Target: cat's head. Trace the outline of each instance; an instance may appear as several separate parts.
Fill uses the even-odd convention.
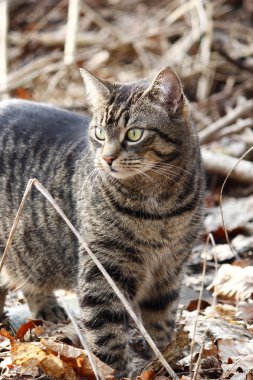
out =
[[[95,154],[95,167],[105,172],[116,178],[126,178],[138,175],[144,176],[156,171],[161,173],[165,172],[165,165],[169,163],[175,164],[180,158],[188,116],[188,108],[180,80],[173,70],[167,67],[159,72],[151,84],[146,80],[128,84],[113,83],[99,79],[86,70],[80,69],[84,81],[88,98],[93,115],[90,127],[90,142]]]

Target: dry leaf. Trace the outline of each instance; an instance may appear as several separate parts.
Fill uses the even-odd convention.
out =
[[[223,370],[228,374],[232,373],[235,374],[239,368],[239,373],[243,372],[245,377],[253,368],[253,339],[247,340],[240,339],[240,340],[225,339],[221,339],[217,341],[218,347],[218,354],[220,359],[222,363],[221,365]]]
[[[209,317],[220,317],[225,320],[229,322],[236,323],[235,321],[236,317],[236,307],[232,305],[222,304],[220,303],[214,306],[211,306],[205,309],[204,314]]]
[[[249,321],[253,320],[253,300],[250,300],[246,301],[242,301],[238,303],[237,308],[237,312],[236,316],[239,318],[243,319],[245,321]]]
[[[21,340],[23,339],[28,330],[31,330],[37,326],[39,326],[43,325],[43,324],[42,320],[29,320],[28,322],[21,325],[17,331],[16,335],[16,339]]]
[[[245,300],[251,297],[253,293],[253,266],[250,266],[243,268],[237,266],[233,266],[228,264],[223,264],[219,270],[217,276],[212,283],[208,288],[209,289],[213,290],[215,295],[221,298],[235,301],[238,300]]]
[[[231,232],[241,230],[246,232],[250,234],[252,231],[252,221],[251,223],[253,204],[253,196],[250,196],[246,198],[232,198],[227,197],[223,202],[223,212],[225,219],[225,224],[227,231]],[[211,232],[215,233],[219,228],[222,228],[222,222],[221,218],[220,207],[215,207],[208,210],[208,214],[205,220],[205,224],[207,232]]]
[[[243,339],[247,338],[252,339],[252,334],[242,325],[238,324],[229,322],[217,317],[210,317],[199,315],[198,317],[198,321],[194,337],[194,341],[201,346],[207,331],[208,331],[210,336],[211,334],[216,342],[217,339]],[[184,326],[184,330],[189,332],[190,339],[193,339],[193,335],[196,318],[197,314],[196,311],[190,312],[184,311],[182,315],[182,322]]]
[[[79,375],[84,376],[89,379],[94,379],[95,377],[93,370],[86,353],[84,350],[59,342],[55,342],[54,340],[50,339],[46,339],[42,338],[41,341],[46,348],[50,351],[60,356],[60,357],[66,364],[71,366]],[[99,360],[98,358],[93,355],[93,358],[98,368],[104,377],[113,376],[115,371],[110,367],[104,363]]]
[[[51,376],[57,379],[72,380],[79,380],[75,372],[72,367],[68,365],[58,357],[53,354],[46,352],[41,343],[19,342],[14,341],[11,345],[12,363],[21,366],[23,373],[28,368],[39,366],[43,370],[46,375]]]

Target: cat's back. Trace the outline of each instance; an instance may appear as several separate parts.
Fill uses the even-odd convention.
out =
[[[4,207],[0,206],[1,217],[6,216],[7,213],[12,215],[12,210],[16,210],[29,179],[35,177],[44,184],[56,199],[64,199],[66,203],[66,211],[71,210],[72,189],[71,184],[71,180],[74,170],[76,161],[78,160],[79,156],[84,154],[87,148],[87,134],[89,121],[89,117],[72,112],[50,105],[28,101],[13,99],[0,102],[0,196],[3,201]]]
[[[45,138],[49,139],[50,137],[52,143],[57,140],[73,141],[82,136],[87,128],[89,121],[89,117],[85,116],[43,103],[39,103],[17,99],[13,99],[0,102],[0,134],[1,138],[5,134],[15,134],[15,137],[29,137],[28,141],[37,135],[41,134]]]
[[[62,169],[65,175],[69,174],[67,168],[71,169],[78,157],[79,151],[83,152],[86,148],[87,133],[89,121],[88,117],[64,110],[57,107],[35,102],[14,99],[0,102],[0,177],[7,179],[9,183],[21,183],[35,176],[46,184],[51,177],[58,175]]]

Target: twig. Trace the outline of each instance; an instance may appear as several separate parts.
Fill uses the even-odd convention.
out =
[[[1,17],[0,28],[0,57],[1,55],[0,64],[0,89],[6,96],[4,97],[8,97],[7,94],[7,85],[8,81],[7,70],[7,41],[8,19],[8,0],[1,0],[0,3],[0,13]]]
[[[202,159],[205,167],[207,171],[223,176],[226,176],[229,171],[229,173],[231,178],[241,182],[248,183],[248,184],[253,183],[253,163],[246,160],[242,160],[238,161],[238,159],[224,154],[212,151],[202,147],[201,149]],[[247,152],[241,157],[245,157],[248,151]],[[237,167],[239,163],[241,164]]]
[[[24,32],[22,35],[20,32],[16,32],[12,31],[8,36],[8,41],[12,44],[21,47],[32,41],[38,44],[40,44],[46,47],[61,47],[65,44],[66,40],[66,36],[63,30],[57,30],[52,32],[48,31],[38,32]],[[81,47],[85,46],[89,46],[100,45],[103,40],[106,45],[106,40],[102,38],[102,34],[93,32],[78,32],[76,36],[76,44]]]
[[[196,122],[200,123],[202,129],[208,126],[213,123],[212,119],[203,113],[198,109],[198,105],[195,103],[190,103],[191,111],[193,117]]]
[[[43,75],[60,70],[63,66],[63,62],[58,62],[50,64],[49,64],[39,69],[29,73],[27,73],[24,77],[19,79],[15,81],[15,80],[10,81],[5,91],[0,91],[0,94],[5,92],[8,91],[13,90],[28,83],[34,79],[39,77],[39,76]]]
[[[211,75],[209,65],[211,54],[211,46],[213,35],[212,14],[213,12],[212,5],[209,1],[206,5],[206,12],[205,16],[206,22],[206,29],[205,34],[201,40],[200,47],[200,61],[203,65],[203,69],[202,74],[199,79],[197,89],[197,100],[201,100],[205,99],[208,95],[210,88],[210,83]],[[202,13],[205,13],[204,8]]]
[[[69,319],[70,319],[77,334],[83,347],[86,351],[90,362],[94,373],[97,380],[103,379],[103,377],[96,365],[95,360],[94,362],[92,354],[84,337],[79,328],[77,323],[76,322],[72,312],[64,298],[65,297],[61,297],[61,300],[66,311],[68,315]]]
[[[67,65],[71,65],[74,61],[75,52],[76,44],[76,37],[78,25],[79,13],[79,0],[69,0],[68,14],[68,18],[66,32],[66,39],[64,51],[64,63]]]
[[[218,120],[206,128],[200,131],[199,134],[200,141],[202,144],[207,143],[208,143],[215,133],[221,130],[221,129],[234,121],[244,114],[252,110],[253,108],[253,99],[251,99],[239,105],[228,113],[228,114]]]
[[[200,312],[201,303],[203,294],[204,286],[204,281],[206,272],[207,262],[207,248],[210,238],[211,240],[210,234],[208,234],[205,246],[204,254],[205,253],[203,268],[202,273],[201,283],[201,287],[199,295],[196,313],[197,314],[196,317],[193,330],[193,334],[191,343],[190,348],[190,375],[192,378],[192,367],[193,351],[195,340],[194,342],[197,327],[198,319]]]
[[[203,340],[199,354],[199,355],[195,368],[194,374],[192,378],[192,380],[196,380],[198,372],[198,371],[201,361],[204,348],[205,341],[205,337],[204,335]]]
[[[25,190],[25,191],[16,215],[6,244],[2,258],[0,264],[0,273],[2,269],[8,253],[12,243],[14,236],[15,231],[17,226],[24,207],[25,203],[26,200],[30,191],[35,180],[36,179],[30,179]]]
[[[220,193],[220,209],[222,221],[222,225],[225,235],[227,243],[229,246],[231,251],[236,258],[239,258],[232,245],[229,238],[227,230],[225,225],[223,209],[223,194],[224,188],[228,179],[235,170],[239,163],[241,163],[244,157],[246,157],[249,152],[253,151],[253,146],[250,148],[237,160],[236,161],[235,165],[231,168],[227,174],[225,179],[222,185]]]
[[[80,5],[81,9],[85,14],[89,14],[93,20],[101,29],[105,29],[116,39],[120,41],[123,41],[124,39],[122,31],[114,25],[105,20],[102,16],[98,13],[85,2],[83,0]]]
[[[173,379],[178,380],[177,376],[160,351],[153,340],[150,336],[140,320],[136,315],[132,309],[131,305],[123,294],[117,286],[111,277],[97,258],[92,252],[86,243],[70,221],[56,202],[50,194],[37,179],[31,179],[28,183],[12,227],[11,230],[0,266],[0,271],[2,267],[6,258],[11,245],[18,222],[26,199],[28,194],[33,184],[52,205],[68,226],[77,238],[81,245],[86,251],[93,261],[97,266],[112,288],[122,303],[140,331],[143,336],[157,357]]]
[[[227,127],[224,128],[218,132],[216,134],[214,137],[214,141],[228,135],[235,134],[242,132],[244,129],[253,127],[253,118],[248,118],[244,119],[239,119],[236,123],[232,124]]]

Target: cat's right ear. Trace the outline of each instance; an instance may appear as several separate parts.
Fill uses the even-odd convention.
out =
[[[98,107],[108,99],[110,93],[109,88],[106,82],[102,80],[101,80],[92,74],[87,70],[82,68],[79,68],[80,72],[85,84],[86,92],[90,105],[93,109]]]
[[[159,72],[145,93],[148,93],[150,97],[160,105],[166,108],[165,109],[171,113],[175,113],[181,109],[184,103],[184,96],[182,86],[180,81],[176,73],[170,67],[166,67]]]

